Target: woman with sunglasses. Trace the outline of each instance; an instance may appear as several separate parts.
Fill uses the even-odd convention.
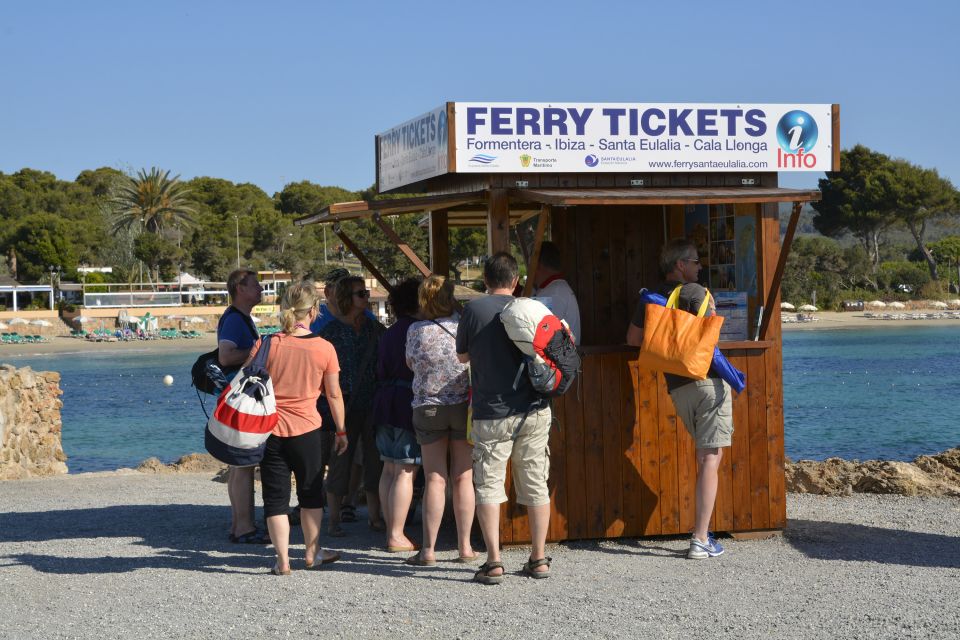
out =
[[[341,369],[340,380],[346,411],[345,424],[349,446],[344,455],[331,457],[327,478],[327,504],[329,511],[328,533],[333,536],[342,536],[340,505],[348,491],[351,468],[357,446],[361,447],[364,486],[370,527],[383,532],[385,526],[381,517],[378,491],[381,467],[373,429],[371,410],[376,384],[377,347],[384,328],[378,321],[370,319],[367,314],[370,293],[361,277],[349,276],[340,279],[335,287],[336,311],[333,319],[318,333],[335,347]]]

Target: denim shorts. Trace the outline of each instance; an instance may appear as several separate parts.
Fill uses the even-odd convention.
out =
[[[418,465],[422,463],[420,446],[417,442],[415,432],[393,427],[389,425],[379,425],[376,429],[376,445],[382,461],[398,464],[413,465]]]

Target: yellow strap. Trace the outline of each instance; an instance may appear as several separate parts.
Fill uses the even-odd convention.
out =
[[[672,292],[669,297],[666,304],[666,308],[670,308],[677,309],[681,290],[683,285],[681,284],[676,287]],[[709,290],[705,289],[706,293],[705,297],[701,304],[696,317],[704,317],[709,308],[710,294]]]

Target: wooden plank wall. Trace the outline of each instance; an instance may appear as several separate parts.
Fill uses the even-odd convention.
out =
[[[586,354],[579,386],[553,402],[557,423],[551,435],[551,540],[686,534],[692,530],[695,510],[694,497],[696,469],[694,444],[676,415],[662,376],[637,366],[634,349],[615,347]],[[564,270],[579,299],[584,345],[622,345],[626,328],[643,285],[658,281],[657,254],[664,238],[662,207],[573,207],[554,211],[551,234],[565,258]],[[734,398],[734,437],[732,447],[725,451],[712,527],[717,532],[783,528],[786,524],[783,458],[782,374],[779,321],[775,318],[774,347],[728,351],[732,363],[747,374],[748,388]],[[763,208],[759,217],[763,248],[758,247],[759,281],[767,285],[777,258],[779,230],[775,208]],[[512,499],[502,510],[501,537],[504,545],[529,542],[529,526],[524,509],[514,504]]]

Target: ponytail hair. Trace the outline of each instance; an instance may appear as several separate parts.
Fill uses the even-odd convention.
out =
[[[317,306],[318,298],[314,283],[309,280],[304,280],[287,287],[282,297],[280,305],[280,318],[282,331],[288,334],[294,331],[297,323],[301,323],[309,314],[310,310]]]

